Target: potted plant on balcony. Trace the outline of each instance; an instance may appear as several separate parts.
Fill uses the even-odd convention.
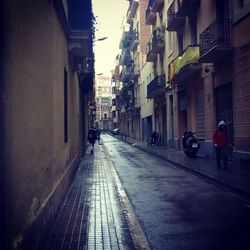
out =
[[[154,31],[157,40],[162,42],[163,40],[164,42],[165,32],[165,28],[164,24],[159,25],[161,26],[156,27],[156,29]]]

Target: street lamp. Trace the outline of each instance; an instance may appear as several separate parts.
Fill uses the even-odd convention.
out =
[[[105,36],[104,37],[100,37],[100,38],[94,40],[94,45],[93,43],[94,49],[94,56],[95,54],[95,42],[107,40],[106,39],[109,37]],[[95,75],[100,76],[104,74],[102,73],[99,73]]]
[[[95,40],[96,41],[102,41],[107,39],[109,37],[102,37]]]
[[[105,37],[101,37],[97,39],[96,38],[93,42],[93,44],[94,46],[96,42],[103,41],[107,39],[108,37],[106,35]]]

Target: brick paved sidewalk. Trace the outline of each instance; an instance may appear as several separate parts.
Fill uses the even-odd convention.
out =
[[[102,146],[97,145],[93,156],[88,149],[86,154],[80,165],[73,183],[68,192],[52,230],[45,248],[48,250],[52,249],[56,250],[65,249],[134,249],[133,241],[131,237],[128,225],[124,214],[119,202],[110,170],[109,165],[104,163],[105,155]]]

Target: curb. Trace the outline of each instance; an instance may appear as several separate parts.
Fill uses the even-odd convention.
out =
[[[250,191],[247,191],[243,189],[230,184],[211,176],[200,172],[189,168],[177,162],[164,157],[148,150],[131,142],[125,141],[115,136],[115,138],[119,139],[120,140],[141,150],[144,152],[148,153],[165,161],[177,167],[182,169],[187,172],[194,175],[198,176],[204,180],[208,181],[223,187],[235,194],[239,196],[245,200],[250,201]]]

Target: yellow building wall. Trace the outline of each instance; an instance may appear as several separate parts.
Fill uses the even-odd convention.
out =
[[[68,52],[66,39],[54,8],[52,1],[8,1],[6,4],[5,21],[7,50],[6,51],[5,71],[6,85],[5,97],[6,107],[5,114],[7,174],[6,179],[8,196],[7,207],[8,215],[9,239],[15,246],[22,239],[29,227],[43,209],[53,192],[71,170],[72,164],[78,159],[79,153],[79,89],[77,75],[73,74],[68,62]],[[68,75],[68,143],[64,143],[64,67],[67,71]]]

